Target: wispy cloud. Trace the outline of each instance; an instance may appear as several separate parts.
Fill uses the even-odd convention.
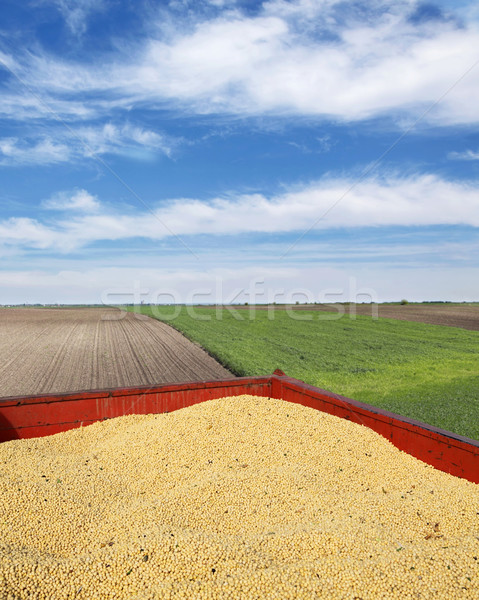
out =
[[[188,24],[169,25],[167,33],[163,22],[143,42],[119,52],[115,58],[100,56],[86,66],[39,54],[30,56],[22,68],[22,75],[35,86],[63,100],[72,93],[85,95],[98,112],[105,114],[113,106],[127,108],[146,105],[161,107],[174,100],[176,110],[241,115],[273,114],[288,115],[298,114],[351,121],[400,112],[415,113],[437,101],[448,90],[447,96],[428,115],[428,119],[443,124],[478,122],[479,106],[476,100],[479,88],[479,66],[457,83],[478,60],[479,28],[474,22],[464,27],[449,18],[429,18],[426,10],[420,19],[411,18],[417,5],[409,0],[394,3],[379,0],[360,12],[354,2],[296,0],[291,2],[276,0],[263,3],[263,8],[254,17],[237,9],[225,9],[210,19],[189,17]]]
[[[95,196],[92,195],[85,190],[82,189],[71,192],[60,192],[53,197],[47,200],[42,203],[43,208],[47,209],[63,211],[97,212],[100,208],[100,204]]]
[[[12,90],[0,94],[0,117],[20,123],[26,123],[42,119],[54,123],[65,121],[72,122],[93,119],[103,110],[93,103],[89,107],[85,102],[70,99],[64,100],[49,96],[41,98],[46,95],[28,85],[24,87],[22,83],[17,82],[16,91]]]
[[[57,142],[47,136],[29,143],[14,137],[6,138],[0,139],[0,165],[15,165],[19,166],[30,165],[50,165],[69,161],[71,156],[71,150],[69,146],[61,142]]]
[[[42,224],[38,220],[30,218],[21,218],[13,217],[0,222],[0,238],[2,245],[14,245],[20,248],[35,248],[40,249],[53,248],[57,247],[55,240],[56,229],[51,226]]]
[[[64,19],[66,24],[72,33],[76,36],[80,36],[84,34],[87,28],[88,23],[88,19],[91,13],[105,10],[107,5],[106,0],[39,0],[44,4],[50,4],[56,7],[59,11]]]
[[[337,39],[321,39],[313,34],[298,36],[291,23],[296,13],[313,10],[311,5],[292,3],[290,7],[295,13],[281,17],[271,15],[252,18],[240,17],[223,18],[199,25],[193,33],[180,34],[168,42],[150,40],[134,65],[113,69],[116,82],[126,79],[134,81],[138,94],[177,99],[201,112],[306,114],[350,120],[363,119],[390,111],[409,110],[434,102],[477,60],[478,30],[460,30],[447,23],[437,25],[434,31],[410,24],[406,18],[406,6],[402,3],[403,13],[392,12],[379,15],[375,22],[353,20],[345,26],[332,23],[330,29]],[[479,118],[479,112],[467,94],[478,87],[478,73],[474,73],[463,85],[450,93],[435,114],[437,118],[459,121]],[[315,17],[326,8],[316,5]]]
[[[51,135],[42,135],[37,138],[31,136],[27,139],[12,137],[0,139],[0,166],[49,165],[69,162],[86,158],[93,158],[97,155],[121,155],[138,160],[150,160],[158,155],[171,156],[174,149],[179,146],[181,140],[129,124],[116,125],[110,122],[105,124],[85,127],[65,128],[53,127]]]
[[[159,152],[168,156],[171,155],[173,147],[178,144],[178,140],[173,140],[161,134],[128,124],[118,126],[110,122],[100,127],[81,127],[76,132],[79,138],[83,143],[84,151],[85,155],[106,154],[124,154],[138,158],[145,157],[149,154]],[[138,151],[142,149],[143,155]]]
[[[448,154],[448,158],[455,160],[459,160],[472,161],[479,160],[479,151],[467,150],[463,152],[452,152]]]
[[[275,197],[269,197],[259,194],[241,195],[202,201],[195,199],[179,199],[154,209],[154,219],[151,213],[118,213],[99,205],[98,200],[83,189],[71,195],[61,194],[43,205],[48,208],[74,209],[67,219],[60,216],[56,221],[12,218],[0,223],[0,238],[5,245],[14,245],[25,248],[47,248],[68,252],[98,241],[111,241],[137,238],[160,240],[170,237],[173,230],[179,236],[212,235],[233,235],[247,233],[301,232],[312,227],[317,230],[349,228],[391,226],[463,225],[479,227],[479,193],[476,185],[460,182],[449,182],[433,175],[419,175],[408,178],[370,179],[357,184],[336,208],[329,212],[325,218],[320,218],[351,185],[351,180],[322,180]]]

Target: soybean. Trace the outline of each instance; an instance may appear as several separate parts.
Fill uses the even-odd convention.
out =
[[[120,417],[52,436],[0,444],[0,599],[9,599],[200,599],[273,598],[290,599],[445,599],[455,598],[476,599],[479,595],[479,486],[439,471],[402,452],[370,429],[305,407],[269,398],[242,396],[209,401],[167,414]]]

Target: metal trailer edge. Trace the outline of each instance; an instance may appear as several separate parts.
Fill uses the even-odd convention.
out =
[[[287,376],[277,369],[272,375],[259,377],[241,377],[223,380],[203,381],[67,393],[0,398],[0,442],[50,435],[103,420],[130,414],[145,414],[170,412],[212,399],[247,394],[274,398],[296,403],[337,416],[368,427],[391,441],[395,446],[437,469],[479,484],[479,442],[379,408],[338,395]]]

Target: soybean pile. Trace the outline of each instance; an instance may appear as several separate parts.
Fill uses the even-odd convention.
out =
[[[167,414],[121,417],[44,438],[11,441],[0,445],[0,599],[67,599],[265,598],[300,599],[325,598],[477,599],[479,592],[479,486],[441,472],[396,449],[391,443],[367,428],[299,405],[267,398],[244,396],[209,401]]]

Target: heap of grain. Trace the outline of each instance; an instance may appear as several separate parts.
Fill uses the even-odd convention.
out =
[[[74,599],[247,598],[387,598],[478,598],[479,582],[479,486],[437,471],[400,451],[369,429],[307,408],[271,399],[244,396],[211,401],[168,414],[123,417],[50,437],[0,444],[0,598]]]

